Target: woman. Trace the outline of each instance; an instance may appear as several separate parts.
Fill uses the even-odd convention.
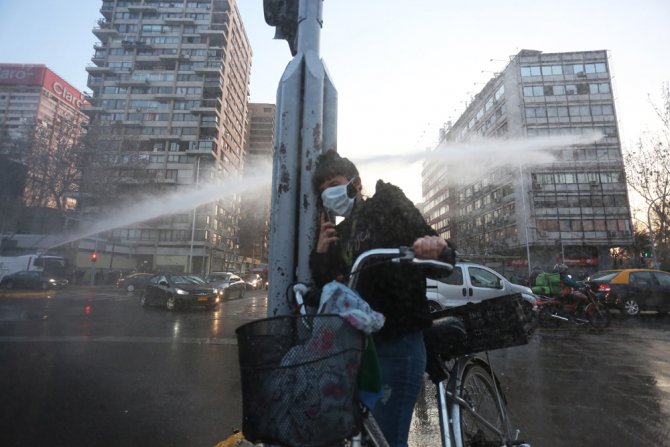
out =
[[[382,181],[377,182],[374,197],[363,199],[361,179],[354,164],[334,151],[322,153],[317,162],[312,182],[322,201],[324,212],[321,219],[317,244],[310,258],[310,265],[315,282],[319,286],[349,273],[353,262],[361,252],[375,248],[392,248],[410,245],[418,258],[437,259],[448,245],[447,241],[437,236],[413,204],[398,187]],[[406,446],[414,406],[422,386],[426,361],[422,332],[432,322],[426,297],[425,275],[417,266],[386,264],[365,269],[359,276],[358,291],[371,307],[386,317],[386,324],[374,337],[382,374],[382,397],[372,411],[390,446]],[[337,226],[328,215],[345,217]]]

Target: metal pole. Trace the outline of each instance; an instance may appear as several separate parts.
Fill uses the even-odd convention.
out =
[[[520,180],[521,184],[522,202],[522,208],[524,216],[524,224],[525,240],[527,256],[527,266],[529,279],[532,273],[528,233],[528,214],[526,206],[525,194],[526,194],[523,174],[522,167],[523,166],[519,165]]]
[[[193,256],[194,244],[195,231],[196,219],[196,213],[197,207],[194,207],[193,212],[191,235],[190,244],[190,248],[188,262],[188,268],[187,272],[192,273]],[[196,166],[195,181],[195,188],[198,188],[199,181],[199,177],[200,165],[201,156],[197,156]]]
[[[315,244],[318,219],[315,194],[312,188],[312,172],[317,157],[323,150],[336,149],[336,133],[337,93],[319,55],[320,32],[322,25],[322,0],[300,0],[297,21],[297,50],[295,56],[288,65],[280,81],[277,94],[276,126],[272,192],[270,235],[268,315],[284,314],[288,312],[286,292],[294,282],[312,283],[309,266],[309,255]]]

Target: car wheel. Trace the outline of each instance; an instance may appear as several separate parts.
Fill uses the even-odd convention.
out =
[[[135,286],[132,284],[128,284],[126,288],[127,292],[129,293],[133,293],[135,290]]]
[[[631,297],[626,297],[623,301],[622,309],[625,315],[629,317],[635,317],[639,315],[640,311],[640,307],[638,302],[635,298]]]
[[[166,307],[168,311],[172,311],[176,310],[177,306],[177,298],[172,295],[171,295],[167,298],[166,303]]]
[[[14,289],[15,285],[13,281],[10,280],[5,283],[5,288],[8,289]]]
[[[428,301],[429,311],[431,313],[436,312],[442,310],[442,306],[440,306],[437,302],[433,301]]]

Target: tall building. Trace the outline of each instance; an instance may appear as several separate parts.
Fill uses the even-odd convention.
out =
[[[78,189],[78,173],[74,162],[77,142],[88,119],[80,110],[87,102],[84,95],[44,65],[0,64],[0,179],[0,206],[3,210],[0,227],[2,231],[39,232],[55,232],[63,229],[64,213],[75,205],[71,194]]]
[[[242,175],[252,53],[235,0],[180,0],[170,1],[138,0],[103,0],[101,11],[103,17],[92,33],[98,38],[89,72],[88,86],[92,91],[92,106],[86,111],[92,118],[90,133],[98,137],[97,149],[108,154],[117,154],[116,176],[101,181],[100,175],[92,175],[87,184],[89,188],[88,199],[82,208],[83,218],[93,221],[110,201],[131,200],[143,191],[162,194],[204,184],[215,180],[232,181]],[[237,236],[241,197],[236,194],[206,205],[146,222],[134,222],[125,228],[117,228],[108,235],[115,243],[133,247],[138,266],[158,270],[205,272],[235,269],[238,262]]]
[[[462,252],[469,256],[498,258],[503,267],[516,268],[523,273],[531,266],[550,268],[557,262],[566,263],[576,274],[613,266],[615,253],[621,248],[632,245],[631,217],[612,89],[610,66],[607,51],[590,51],[546,54],[539,51],[523,50],[474,97],[463,114],[453,124],[449,123],[441,132],[439,144],[434,150],[442,161],[426,163],[423,169],[424,212],[432,225],[445,236],[453,239]],[[564,146],[557,143],[551,151],[554,160],[539,164],[487,169],[486,162],[476,165],[448,155],[454,143],[473,142],[477,137],[515,139],[548,137],[594,133],[600,133],[604,137],[593,143]],[[495,158],[512,158],[513,154],[500,152]]]
[[[271,186],[270,183],[254,190],[242,196],[242,223],[240,227],[240,253],[247,258],[253,259],[253,263],[266,264],[269,250],[269,223]],[[248,132],[245,167],[245,175],[261,172],[266,172],[269,178],[273,156],[275,117],[276,108],[275,104],[259,103],[249,103],[249,109]]]

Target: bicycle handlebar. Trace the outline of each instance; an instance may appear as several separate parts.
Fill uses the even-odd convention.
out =
[[[453,252],[451,248],[447,247],[442,252],[439,259],[422,259],[416,257],[414,251],[409,247],[400,247],[398,248],[381,248],[368,250],[360,254],[354,262],[350,274],[349,287],[355,289],[358,274],[361,270],[364,263],[376,258],[386,258],[390,262],[398,264],[401,263],[410,263],[427,267],[434,267],[446,270],[450,273],[453,271],[453,264],[438,260],[441,259],[453,259]]]

